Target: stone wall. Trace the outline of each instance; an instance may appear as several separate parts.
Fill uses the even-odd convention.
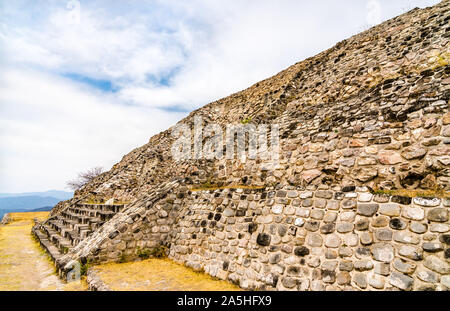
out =
[[[141,204],[134,206],[119,214],[104,227],[103,231],[95,234],[78,247],[78,257],[92,263],[139,259],[139,254],[161,245],[169,246],[169,258],[198,270],[202,270],[213,276],[239,284],[243,289],[286,290],[423,290],[427,289],[442,290],[450,288],[450,250],[449,199],[394,196],[383,194],[373,194],[365,187],[328,188],[324,186],[314,189],[298,189],[294,187],[255,189],[226,189],[191,191],[177,180],[165,188],[166,195],[157,199],[153,196],[140,200]]]
[[[0,225],[5,225],[9,223],[10,221],[10,217],[8,213],[4,214],[6,215],[3,215],[1,222],[0,220]]]
[[[427,288],[442,289],[450,287],[450,252],[449,217],[450,200],[416,198],[371,194],[367,188],[350,188],[344,189],[299,191],[294,188],[267,191],[233,190],[204,191],[193,194],[193,199],[185,206],[188,211],[173,229],[177,232],[171,247],[170,256],[176,260],[197,269],[203,269],[211,275],[232,281],[247,289],[310,290],[322,290],[353,289],[370,290],[387,289],[418,290]]]
[[[78,261],[83,264],[90,263],[96,263],[119,262],[139,259],[139,252],[164,245],[167,245],[170,240],[170,228],[174,225],[177,214],[177,207],[170,204],[166,204],[161,208],[157,203],[162,204],[167,201],[172,202],[171,198],[166,197],[172,193],[174,188],[183,189],[178,181],[174,181],[163,183],[151,191],[142,195],[137,201],[130,205],[123,211],[118,213],[98,230],[83,240],[77,245],[71,249],[69,253],[56,260],[56,265],[62,275],[66,274],[72,267],[73,261]]]

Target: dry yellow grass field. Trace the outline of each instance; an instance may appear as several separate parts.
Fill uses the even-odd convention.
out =
[[[10,213],[11,221],[8,225],[0,226],[0,291],[39,291],[62,290],[71,290],[75,291],[87,289],[87,285],[84,280],[67,284],[58,278],[53,263],[36,241],[31,234],[31,229],[34,223],[33,219],[45,220],[48,216],[49,212],[39,212],[31,213]]]
[[[7,225],[0,227],[0,291],[45,291],[58,290],[73,291],[88,290],[86,281],[66,283],[58,278],[52,261],[31,234],[31,229],[34,223],[33,219],[43,220],[48,217],[49,212],[39,212],[35,213],[10,213],[11,222]],[[239,290],[238,287],[225,281],[217,280],[204,273],[196,272],[191,269],[167,259],[149,259],[143,261],[126,263],[101,265],[92,267],[106,284],[113,290],[148,291],[174,291],[178,290],[185,291],[232,291]]]
[[[226,281],[217,280],[206,274],[201,272],[197,272],[180,264],[174,262],[168,259],[149,259],[147,260],[127,263],[109,264],[102,265],[92,268],[105,284],[109,286],[112,290],[127,291],[239,291],[240,288]]]

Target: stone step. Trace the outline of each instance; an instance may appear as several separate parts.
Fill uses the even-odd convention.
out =
[[[82,212],[78,209],[71,208],[62,212],[61,215],[65,220],[73,225],[79,223],[83,224],[87,224],[105,222],[111,219],[116,213],[112,211],[106,211],[100,210],[96,211]]]
[[[124,205],[79,204],[77,204],[64,210],[58,215],[50,219],[45,223],[33,228],[34,233],[40,241],[41,245],[50,255],[52,259],[56,261],[78,244],[89,236],[95,231],[102,227],[104,223],[108,221],[124,208]]]
[[[57,231],[63,237],[70,241],[72,246],[74,246],[79,243],[80,238],[78,233],[74,228],[73,226],[65,224],[63,220],[51,220],[47,223],[51,226],[51,228]]]
[[[65,218],[61,218],[61,220],[63,224],[72,227],[70,228],[74,228],[75,225],[79,223],[76,221]]]
[[[51,242],[46,234],[39,230],[33,230],[33,232],[36,236],[38,239],[41,246],[45,249],[52,259],[56,262],[58,259],[62,257],[62,255],[58,248]]]
[[[56,246],[61,254],[63,254],[67,253],[72,246],[73,246],[70,240],[62,236],[61,236],[59,232],[53,229],[52,229],[50,225],[45,224],[45,225],[41,226],[44,232],[47,236],[49,241]]]
[[[110,211],[116,213],[121,211],[124,207],[124,205],[115,205],[95,204],[83,204],[79,203],[75,205],[75,208],[80,208],[92,210],[97,210]]]

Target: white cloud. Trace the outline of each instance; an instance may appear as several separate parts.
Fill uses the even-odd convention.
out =
[[[46,190],[50,188],[63,188],[66,180],[72,178],[79,171],[96,165],[111,166],[132,149],[145,143],[151,136],[173,124],[185,114],[168,111],[175,106],[190,110],[245,88],[329,47],[366,28],[367,1],[354,0],[345,2],[331,1],[217,1],[203,0],[181,1],[170,0],[126,1],[81,1],[79,21],[67,7],[68,2],[53,0],[42,1],[16,0],[0,2],[1,16],[0,23],[0,192]],[[416,5],[422,6],[436,4],[439,0],[417,1],[400,1],[378,0],[382,21],[393,17]],[[120,89],[116,93],[106,92],[64,77],[68,73],[99,80],[109,81]]]
[[[91,91],[80,85],[52,76],[32,71],[15,70],[2,72],[0,82],[0,100],[2,104],[0,118],[0,159],[2,172],[0,180],[0,189],[5,192],[12,191],[44,190],[50,188],[63,188],[65,182],[81,171],[94,166],[103,166],[108,169],[124,155],[136,147],[144,144],[148,141],[150,134],[154,134],[175,123],[182,115],[141,107],[129,107],[117,104],[114,98]]]

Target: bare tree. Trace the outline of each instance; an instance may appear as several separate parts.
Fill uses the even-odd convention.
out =
[[[82,172],[78,174],[78,178],[71,180],[66,183],[68,188],[72,189],[73,190],[77,190],[81,188],[86,184],[102,173],[103,173],[103,168],[101,167],[95,167],[83,172]]]

